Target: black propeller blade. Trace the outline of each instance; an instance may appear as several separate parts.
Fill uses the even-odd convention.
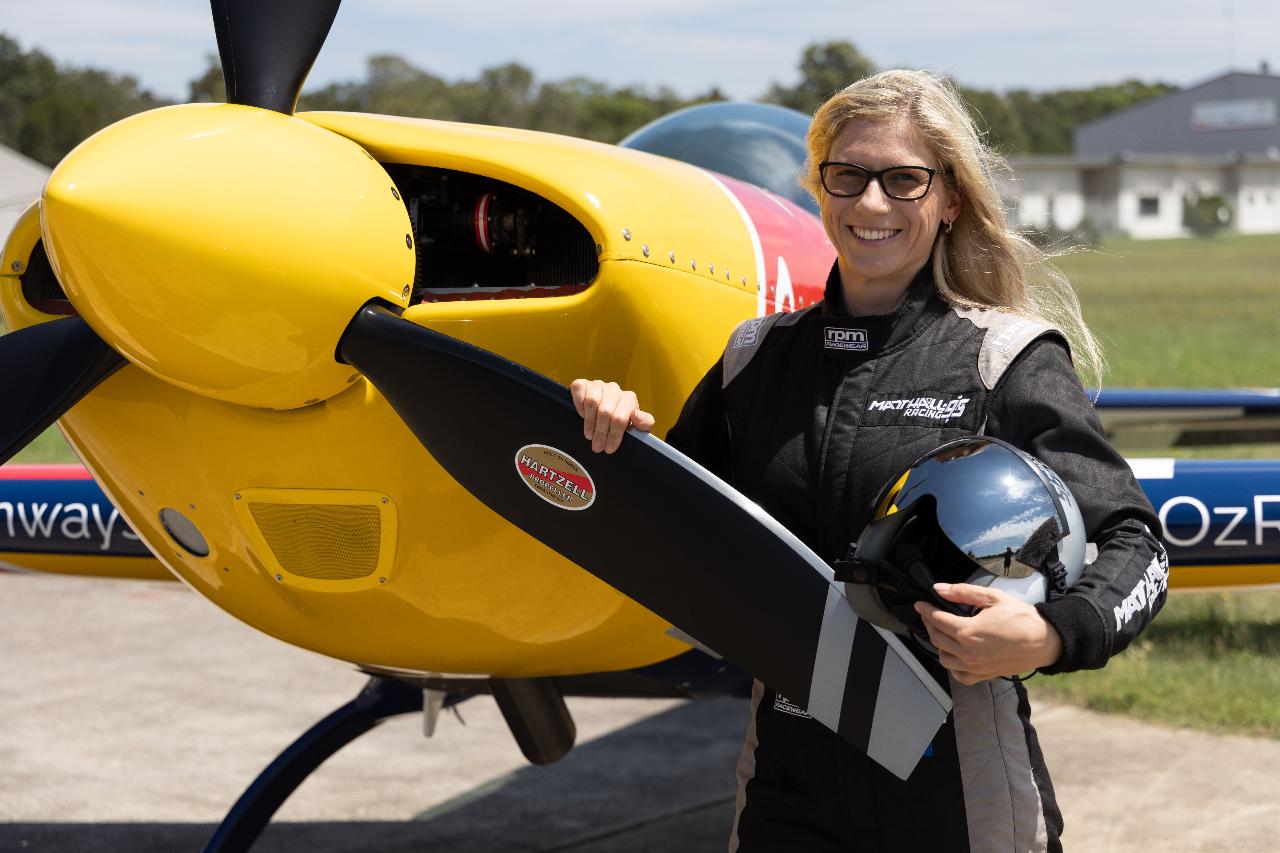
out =
[[[389,310],[370,305],[357,314],[339,344],[339,355],[372,381],[430,453],[457,481],[501,516],[784,694],[903,779],[911,772],[951,707],[948,695],[896,637],[856,618],[826,565],[789,532],[734,490],[658,439],[632,431],[615,455],[592,455],[567,389],[542,375],[483,350],[399,318]]]
[[[67,317],[26,328],[0,336],[0,398],[4,407],[0,412],[0,464],[6,462],[106,378],[125,363],[123,357],[110,347],[79,317]]]
[[[288,114],[293,114],[304,81],[320,51],[338,10],[341,0],[211,0],[218,47],[229,103],[258,107]]]

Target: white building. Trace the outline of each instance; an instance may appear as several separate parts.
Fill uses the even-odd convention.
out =
[[[1224,200],[1231,229],[1244,233],[1280,233],[1280,77],[1262,74],[1231,73],[1081,126],[1074,133],[1075,156],[1031,156],[1010,158],[1016,177],[1002,188],[1012,218],[1020,227],[1072,231],[1087,223],[1104,234],[1123,233],[1136,238],[1176,237],[1190,233],[1183,217],[1186,203],[1215,196]]]

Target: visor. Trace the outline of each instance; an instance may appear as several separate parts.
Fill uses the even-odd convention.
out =
[[[892,537],[898,527],[889,516],[900,513],[906,518],[919,511],[922,500],[931,502],[940,531],[976,566],[998,577],[1025,578],[1042,569],[1045,559],[1071,530],[1058,493],[1066,488],[1045,466],[1003,441],[987,437],[967,437],[945,444],[915,463],[902,478],[886,488],[876,502],[877,525]]]

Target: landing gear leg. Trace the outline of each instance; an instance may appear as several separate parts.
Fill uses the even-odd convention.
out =
[[[388,718],[423,710],[423,692],[418,686],[399,680],[374,676],[354,699],[321,720],[283,751],[250,785],[228,813],[206,846],[205,853],[228,853],[247,850],[254,842],[278,809],[300,784],[327,759],[343,747]],[[450,705],[464,697],[452,695],[445,702]]]

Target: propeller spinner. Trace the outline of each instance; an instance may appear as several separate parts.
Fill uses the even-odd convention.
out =
[[[97,335],[126,358],[160,378],[193,392],[249,406],[276,409],[298,408],[333,396],[358,378],[333,358],[336,342],[355,311],[372,298],[406,306],[415,259],[407,212],[385,170],[354,142],[291,116],[300,87],[336,14],[338,2],[217,0],[211,5],[231,104],[182,105],[143,113],[109,127],[74,149],[53,172],[43,194],[42,233],[52,266],[71,303]]]

